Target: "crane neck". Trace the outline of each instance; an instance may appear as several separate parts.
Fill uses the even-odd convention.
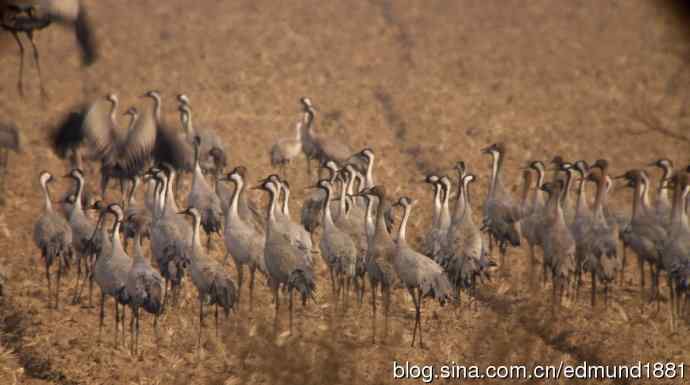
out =
[[[572,171],[568,170],[566,171],[565,172],[565,182],[564,187],[562,192],[561,190],[561,205],[563,208],[567,207],[567,206],[570,201],[570,190],[572,186],[572,179],[573,174]]]
[[[489,196],[492,197],[495,195],[497,189],[500,182],[500,173],[502,165],[503,159],[503,154],[498,151],[491,152],[492,158],[492,168],[490,185],[489,190]]]
[[[285,218],[290,218],[289,201],[290,192],[288,188],[283,187],[284,197],[284,199],[282,203],[282,213]]]
[[[154,100],[154,116],[158,125],[160,125],[161,121],[162,121],[161,114],[161,99],[159,95],[155,94],[151,96]]]
[[[584,176],[578,181],[577,197],[576,202],[576,215],[583,215],[584,211],[586,207],[587,198],[586,191],[586,180]]]
[[[332,191],[330,187],[324,189],[326,196],[324,200],[324,205],[323,209],[322,218],[324,225],[330,227],[334,226],[334,222],[332,216],[330,205],[332,198]]]
[[[141,236],[139,232],[136,232],[135,235],[134,240],[133,263],[141,263],[141,264],[145,263],[145,259],[144,254],[142,248],[142,241]]]
[[[368,156],[368,160],[366,174],[366,188],[370,188],[374,186],[375,184],[374,178],[373,175],[373,168],[375,160],[375,157],[373,153]]]
[[[405,243],[406,241],[406,232],[407,224],[411,210],[411,205],[404,205],[404,212],[402,220],[400,226],[398,234],[398,242],[401,243]]]
[[[239,217],[239,199],[240,195],[243,191],[244,187],[244,182],[242,178],[232,179],[235,183],[235,189],[231,198],[229,211],[233,217]]]
[[[275,223],[276,219],[275,212],[276,204],[277,206],[278,193],[274,188],[270,188],[269,191],[270,197],[270,201],[268,210],[267,215],[267,223],[269,224],[268,229],[269,231],[271,228],[273,223]]]
[[[643,194],[643,188],[646,189],[642,180],[638,179],[635,184],[634,188],[633,199],[632,209],[631,220],[632,221],[639,219],[639,214],[641,202],[641,198]]]
[[[433,229],[438,227],[438,225],[440,216],[441,206],[442,205],[441,200],[440,187],[438,183],[433,185],[434,192],[433,201],[432,224]]]
[[[109,117],[110,117],[111,122],[114,127],[117,127],[117,111],[119,103],[120,102],[116,99],[112,99],[111,102],[111,108]]]
[[[201,219],[200,215],[197,213],[193,215],[193,226],[192,241],[193,247],[195,251],[196,252],[192,253],[194,257],[196,257],[196,253],[200,251],[201,249],[200,237],[199,235]]]
[[[45,211],[52,212],[53,210],[52,204],[49,191],[48,186],[46,181],[42,180],[41,182],[41,186],[44,197],[44,205]]]
[[[126,254],[121,242],[120,233],[121,219],[116,215],[116,219],[113,225],[112,236],[111,241],[112,239],[112,256],[123,254]]]
[[[375,233],[374,234],[374,238],[378,240],[378,242],[383,242],[389,245],[393,245],[393,242],[386,226],[385,219],[385,212],[390,211],[391,205],[388,201],[385,195],[380,195],[382,196],[378,196],[379,202],[377,212]]]
[[[296,141],[301,142],[302,138],[303,124],[301,121],[298,121],[295,125],[295,139]]]
[[[172,171],[167,181],[165,187],[165,210],[171,210],[176,214],[179,210],[179,209],[176,203],[174,194],[172,189],[177,177],[174,171]]]
[[[603,207],[604,209],[605,197],[607,190],[605,185],[606,181],[605,178],[606,176],[602,173],[601,177],[596,180],[596,194],[594,203],[593,208],[595,218],[600,219],[604,218],[604,214]]]
[[[81,175],[77,175],[76,181],[77,183],[77,188],[75,200],[74,205],[73,207],[79,212],[83,212],[82,202],[82,198],[84,185],[84,181]]]

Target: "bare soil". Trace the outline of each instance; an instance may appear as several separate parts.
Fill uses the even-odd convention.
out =
[[[489,159],[478,150],[498,140],[508,143],[505,180],[517,191],[521,167],[529,159],[550,160],[556,153],[567,159],[609,159],[615,174],[665,156],[682,166],[688,163],[688,62],[690,33],[673,2],[585,0],[562,2],[544,0],[464,1],[223,1],[85,0],[95,25],[102,58],[92,67],[81,69],[73,35],[57,25],[37,35],[49,102],[41,105],[34,67],[26,66],[28,96],[22,101],[16,90],[18,61],[11,37],[0,36],[0,119],[17,122],[25,137],[25,152],[10,156],[5,207],[0,208],[0,262],[8,279],[5,298],[0,301],[0,384],[276,384],[393,383],[391,362],[489,364],[582,362],[627,363],[663,361],[690,362],[688,324],[671,333],[667,304],[640,303],[634,255],[630,255],[625,284],[614,287],[609,307],[590,308],[586,294],[578,301],[567,301],[559,316],[551,316],[550,288],[528,291],[526,248],[512,249],[508,258],[510,277],[498,277],[483,286],[475,303],[442,307],[429,301],[424,305],[423,324],[427,349],[409,348],[415,308],[404,290],[395,292],[388,338],[381,344],[371,344],[371,312],[369,304],[336,310],[323,266],[319,264],[317,303],[296,311],[297,332],[287,336],[287,314],[283,311],[278,336],[272,334],[273,307],[268,289],[260,278],[255,309],[250,314],[246,305],[223,324],[218,336],[208,321],[201,349],[197,350],[198,310],[194,288],[187,284],[181,305],[162,316],[160,341],[155,339],[146,317],[139,358],[112,344],[112,303],[107,308],[107,327],[98,343],[98,309],[62,303],[58,312],[47,308],[44,278],[32,237],[33,222],[42,208],[37,178],[41,169],[63,176],[67,166],[46,146],[49,129],[75,105],[115,91],[125,105],[144,106],[139,96],[151,88],[162,91],[166,120],[178,122],[173,99],[178,92],[188,93],[194,105],[196,125],[217,128],[230,148],[230,165],[246,165],[255,180],[272,172],[268,151],[277,138],[291,135],[300,96],[310,96],[321,109],[316,129],[356,148],[372,147],[377,153],[376,178],[397,196],[408,195],[418,199],[409,230],[417,245],[430,226],[430,189],[421,182],[426,172],[446,170],[458,160],[465,160],[480,179],[472,199],[477,214],[486,191]],[[293,215],[297,214],[309,181],[301,158],[289,170],[294,191]],[[617,210],[628,210],[630,192],[619,191],[610,199]],[[63,300],[72,292],[73,270],[62,289]],[[216,241],[212,255],[222,259],[225,246]],[[68,180],[57,182],[55,198],[68,187]],[[99,179],[91,174],[89,182],[95,187]]]

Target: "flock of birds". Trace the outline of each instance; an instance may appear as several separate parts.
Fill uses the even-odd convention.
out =
[[[540,161],[531,161],[523,168],[521,196],[515,198],[501,181],[506,148],[501,142],[481,150],[492,159],[488,196],[484,200],[481,224],[473,220],[470,189],[476,177],[461,160],[453,167],[459,176],[456,185],[447,175],[427,175],[425,181],[433,187],[432,225],[419,252],[407,242],[406,227],[416,200],[403,196],[396,200],[374,178],[375,153],[370,147],[356,153],[339,140],[314,132],[316,109],[309,98],[300,98],[302,110],[295,137],[278,140],[270,152],[271,163],[282,170],[283,176],[272,174],[250,189],[268,193],[269,206],[261,211],[247,195],[250,177],[247,167],[239,166],[226,174],[228,152],[217,132],[193,126],[191,100],[184,94],[178,95],[181,131],[161,120],[161,93],[151,90],[144,95],[154,103],[146,109],[128,108],[129,126],[123,131],[117,122],[118,98],[112,94],[72,113],[53,131],[52,144],[58,155],[69,160],[69,177],[74,183],[54,209],[48,186],[54,177],[46,170],[38,175],[45,199],[44,211],[35,224],[34,240],[42,255],[51,306],[59,306],[60,280],[68,266],[77,265],[73,304],[80,301],[83,288],[96,283],[101,290],[100,323],[103,327],[105,301],[112,296],[115,306],[115,343],[121,322],[124,335],[125,305],[131,308],[132,351],[137,351],[140,311],[153,314],[155,331],[158,317],[168,306],[175,306],[187,275],[197,290],[199,305],[199,344],[204,322],[204,306],[214,306],[217,329],[219,307],[225,314],[238,309],[246,266],[249,270],[249,308],[253,308],[253,294],[257,269],[272,292],[277,326],[281,293],[288,298],[290,332],[293,324],[293,294],[299,295],[304,307],[314,296],[317,287],[314,254],[321,254],[336,303],[347,304],[353,291],[361,305],[369,281],[373,320],[372,340],[376,341],[377,290],[381,293],[386,331],[392,290],[406,288],[417,310],[411,338],[423,347],[421,317],[423,299],[432,298],[443,304],[460,302],[462,291],[473,297],[478,285],[490,278],[495,266],[505,273],[507,249],[528,242],[530,274],[537,268],[537,248],[542,250],[542,285],[552,281],[554,311],[559,310],[564,293],[577,297],[585,275],[590,275],[591,303],[594,307],[600,283],[606,304],[610,286],[623,277],[628,247],[638,256],[641,301],[645,301],[645,264],[650,269],[652,299],[658,299],[661,273],[667,277],[673,328],[687,309],[690,268],[690,230],[687,219],[688,171],[674,170],[670,159],[651,163],[663,171],[656,189],[656,203],[650,200],[651,181],[645,169],[632,170],[611,178],[607,160],[567,162],[557,156],[551,161],[553,178],[546,182],[547,167]],[[288,164],[300,155],[320,161],[319,179],[305,199],[299,222],[292,219],[289,206],[290,186],[284,175]],[[633,190],[632,210],[628,216],[608,208],[608,197],[617,179]],[[85,160],[100,166],[100,200],[87,187],[83,165]],[[214,235],[223,239],[226,251],[223,262],[208,254]],[[119,180],[121,199],[116,203],[104,203],[111,178]],[[186,173],[192,176],[184,210],[178,207],[184,185],[179,182]],[[237,271],[237,285],[225,265],[231,256]],[[492,261],[493,246],[499,247],[500,263]],[[596,188],[592,201],[587,194],[588,181]],[[144,243],[147,239],[152,260],[145,258]],[[399,221],[394,221],[396,207],[403,210]],[[57,278],[53,288],[51,274],[55,265]],[[114,221],[110,229],[105,224],[109,215]],[[204,246],[201,230],[208,236]],[[88,211],[98,212],[95,221]]]

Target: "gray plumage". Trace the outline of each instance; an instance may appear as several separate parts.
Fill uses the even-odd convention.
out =
[[[377,198],[378,202],[375,231],[367,252],[367,274],[369,278],[372,293],[373,329],[372,339],[375,341],[376,335],[376,292],[379,285],[382,291],[384,311],[385,329],[387,330],[388,315],[390,306],[391,295],[391,291],[396,279],[395,269],[393,265],[393,259],[397,251],[396,246],[390,234],[386,225],[385,213],[391,211],[391,204],[387,199],[385,187],[378,185],[360,192],[361,194],[369,196],[369,200],[373,197]]]
[[[198,136],[201,140],[199,151],[199,161],[202,172],[214,175],[219,175],[227,165],[227,160],[229,156],[224,144],[220,137],[214,130],[206,129],[200,129],[194,126],[192,111],[189,101],[190,100],[183,94],[178,96],[181,123],[185,133],[186,140],[193,146],[194,142],[194,138]]]
[[[204,230],[208,236],[208,242],[210,246],[211,233],[221,234],[223,221],[223,213],[218,195],[211,189],[202,172],[200,164],[200,153],[201,139],[197,136],[194,141],[195,163],[191,189],[187,198],[187,205],[197,209],[201,216],[201,223]]]
[[[277,319],[280,300],[278,294],[278,289],[280,285],[287,287],[289,296],[290,322],[290,331],[292,328],[292,291],[297,290],[301,295],[304,306],[308,298],[312,298],[316,289],[315,278],[312,267],[304,256],[304,252],[298,248],[281,228],[277,221],[276,215],[278,195],[280,194],[279,187],[270,178],[261,183],[261,188],[270,193],[270,203],[268,209],[266,239],[264,254],[267,271],[276,306],[275,314]]]
[[[490,185],[488,194],[484,204],[484,217],[482,227],[486,229],[490,235],[498,244],[501,257],[502,270],[505,264],[505,254],[509,245],[516,247],[520,245],[520,215],[518,206],[514,202],[510,193],[506,191],[502,183],[501,172],[506,149],[502,143],[497,143],[482,150],[481,152],[492,155],[492,168]]]
[[[463,208],[455,211],[450,228],[447,234],[447,246],[444,254],[439,260],[439,264],[444,267],[456,290],[456,296],[459,300],[460,289],[470,289],[474,290],[476,282],[483,270],[487,269],[491,264],[486,257],[480,230],[475,224],[472,217],[472,211],[469,198],[469,185],[477,178],[471,174],[465,174],[461,181],[456,206]]]
[[[45,171],[40,174],[39,179],[45,200],[44,210],[35,223],[33,233],[34,242],[41,252],[41,256],[45,265],[48,288],[48,297],[51,298],[51,276],[50,269],[53,263],[57,261],[58,265],[56,288],[55,289],[55,307],[57,307],[59,302],[59,289],[60,279],[64,268],[68,266],[73,254],[72,237],[72,230],[67,221],[60,215],[54,211],[52,205],[48,188],[48,183],[54,179],[51,174]]]
[[[151,267],[145,258],[141,246],[141,233],[136,233],[134,240],[133,261],[127,275],[125,290],[129,299],[129,304],[132,310],[132,316],[135,320],[131,325],[132,350],[136,355],[138,348],[139,327],[140,309],[143,308],[147,312],[154,315],[154,328],[157,335],[157,324],[158,316],[163,312],[162,293],[162,287],[163,279],[160,274]]]
[[[78,169],[74,169],[67,175],[74,180],[76,184],[76,194],[72,209],[69,215],[68,221],[72,230],[72,239],[75,252],[78,271],[76,288],[73,302],[78,303],[80,299],[81,292],[79,282],[83,263],[85,270],[85,279],[91,279],[91,272],[94,257],[99,254],[103,244],[103,240],[101,234],[97,232],[94,235],[95,225],[91,219],[87,217],[81,204],[84,185],[84,177],[82,172]],[[91,301],[91,296],[88,300]]]
[[[320,180],[318,186],[326,192],[326,198],[324,202],[322,221],[324,226],[319,246],[323,258],[329,270],[333,290],[338,298],[344,286],[344,294],[345,299],[349,294],[350,285],[356,277],[356,270],[358,254],[358,249],[353,239],[345,229],[337,227],[331,215],[330,204],[333,193],[332,184],[327,180]]]
[[[157,181],[156,194],[156,210],[154,210],[151,226],[151,250],[157,266],[162,276],[165,280],[164,295],[164,303],[167,299],[168,283],[170,285],[173,296],[173,303],[175,303],[179,289],[185,274],[185,270],[189,263],[189,255],[192,245],[192,230],[188,223],[177,214],[178,210],[172,192],[172,187],[175,177],[174,170],[170,170],[170,177],[159,171],[155,176]]]
[[[397,246],[397,251],[393,260],[393,265],[400,280],[410,294],[415,305],[416,315],[411,347],[415,345],[416,329],[419,329],[420,348],[424,346],[422,337],[421,314],[423,299],[429,297],[439,301],[442,305],[453,298],[453,289],[441,266],[431,259],[417,252],[408,245],[406,239],[406,228],[413,203],[408,197],[402,197],[397,204],[405,208],[398,235]]]
[[[244,265],[248,266],[250,274],[249,289],[249,301],[251,310],[253,303],[253,293],[256,269],[266,275],[266,266],[264,257],[265,241],[265,232],[254,224],[251,218],[243,218],[240,214],[240,198],[244,191],[244,176],[246,172],[243,167],[238,167],[227,175],[225,180],[233,182],[235,187],[225,219],[224,238],[227,253],[225,259],[231,254],[238,272],[238,285],[237,302],[239,308],[244,274]]]
[[[283,175],[286,166],[302,152],[302,136],[304,122],[301,120],[294,125],[295,137],[288,137],[279,139],[271,148],[270,155],[271,165],[275,167],[281,167],[283,170]]]
[[[563,181],[559,180],[544,184],[541,188],[549,194],[545,214],[545,233],[543,234],[544,252],[544,269],[550,269],[553,279],[553,305],[560,305],[563,294],[576,267],[575,255],[576,251],[576,244],[565,222],[562,208],[560,204],[560,199],[564,185]]]
[[[192,282],[197,289],[200,309],[200,318],[199,341],[200,342],[204,316],[203,307],[205,303],[212,305],[221,307],[226,317],[229,315],[230,310],[234,309],[236,303],[237,289],[228,272],[224,270],[222,266],[212,258],[206,255],[201,247],[199,237],[201,221],[201,215],[196,208],[191,207],[180,213],[191,216],[193,221],[193,229],[191,258],[189,270]],[[216,309],[216,331],[218,328],[218,314]]]
[[[124,332],[124,308],[122,318],[119,317],[119,305],[127,305],[131,299],[125,289],[127,275],[132,264],[132,260],[124,249],[120,236],[120,229],[124,216],[121,207],[116,204],[111,204],[101,212],[95,233],[106,239],[97,257],[94,269],[93,279],[99,287],[101,291],[99,335],[103,325],[104,315],[104,306],[108,297],[113,297],[115,304],[115,342],[117,346],[117,332],[118,322],[122,322],[122,327]],[[112,230],[112,235],[108,235],[104,222],[107,213],[114,215],[115,219]]]

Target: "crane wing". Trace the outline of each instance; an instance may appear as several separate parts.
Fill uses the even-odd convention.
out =
[[[134,127],[129,132],[123,142],[121,148],[121,157],[124,167],[129,170],[140,170],[144,168],[149,161],[152,153],[156,144],[157,131],[155,119],[151,111],[146,110],[139,117],[135,123]]]
[[[101,159],[112,150],[115,139],[115,135],[110,118],[110,111],[111,107],[110,102],[104,99],[99,99],[89,107],[85,115],[81,130],[84,139],[91,152],[91,157],[95,159]]]

